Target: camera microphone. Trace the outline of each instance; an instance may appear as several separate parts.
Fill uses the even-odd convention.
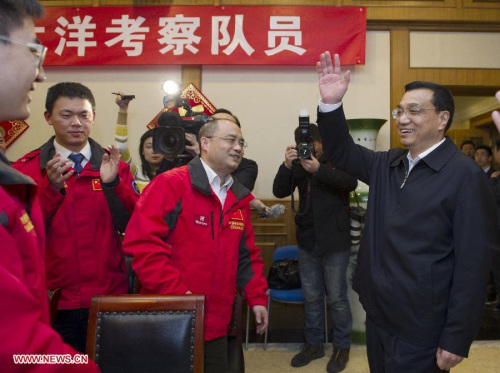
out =
[[[278,217],[278,216],[282,215],[285,211],[285,206],[282,204],[275,204],[269,208],[269,210],[262,213],[259,216],[261,219]]]

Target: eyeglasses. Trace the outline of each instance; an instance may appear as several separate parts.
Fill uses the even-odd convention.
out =
[[[227,137],[209,136],[204,136],[207,138],[215,138],[223,140],[230,144],[232,147],[236,141],[236,139],[232,137]],[[245,149],[248,147],[248,143],[247,143],[243,140],[239,140],[238,143],[241,147]]]
[[[28,47],[35,57],[35,60],[37,69],[40,69],[45,58],[47,51],[47,47],[44,46],[40,44],[28,42],[21,41],[13,39],[10,38],[6,36],[0,35],[0,40],[4,40],[12,43],[22,45]]]
[[[393,110],[392,111],[392,117],[395,119],[399,119],[405,113],[407,117],[412,117],[419,116],[423,111],[432,110],[436,110],[436,108],[409,108],[411,109],[406,108],[406,109],[401,108],[397,108]]]

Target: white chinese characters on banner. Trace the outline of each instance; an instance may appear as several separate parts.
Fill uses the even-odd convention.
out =
[[[366,39],[366,9],[362,7],[272,6],[123,6],[83,6],[79,7],[48,7],[44,18],[36,22],[37,37],[48,50],[44,66],[126,65],[157,65],[161,64],[200,65],[311,65],[316,63],[317,58],[324,50],[324,35],[336,36],[328,39],[329,48],[342,56],[344,64],[364,64]]]
[[[92,16],[85,16],[82,22],[80,15],[73,17],[73,23],[71,23],[64,17],[59,17],[58,22],[61,27],[57,27],[55,31],[57,34],[61,36],[58,46],[55,51],[55,53],[61,56],[65,47],[77,47],[77,56],[84,56],[87,47],[96,47],[96,41],[87,40],[94,38],[94,32],[89,30],[96,30],[96,23],[90,23]],[[66,38],[66,28],[69,30],[77,30],[75,31],[70,31]]]
[[[113,25],[118,25],[118,27],[106,27],[106,33],[113,33],[120,34],[104,43],[109,47],[121,42],[124,48],[132,48],[132,50],[128,49],[126,50],[127,56],[138,56],[142,54],[143,46],[142,41],[146,39],[146,34],[149,33],[149,27],[141,27],[145,20],[145,18],[140,16],[135,19],[129,19],[129,15],[124,15],[119,19],[114,19],[111,21]]]
[[[174,55],[180,55],[184,53],[184,47],[192,53],[195,54],[199,51],[198,48],[194,47],[192,43],[200,44],[201,37],[194,35],[195,31],[200,25],[200,19],[197,17],[185,17],[181,14],[178,14],[174,17],[163,17],[159,19],[159,25],[163,27],[158,33],[163,36],[158,40],[160,44],[164,44],[168,45],[159,51],[164,54],[174,49]]]
[[[173,17],[159,17],[160,30],[157,32],[162,36],[157,40],[164,47],[158,50],[163,54],[173,51],[173,55],[182,55],[185,49],[194,54],[200,50],[192,44],[199,44],[202,38],[195,34],[200,25],[200,17],[186,17],[180,13]],[[244,15],[234,15],[234,32],[232,39],[228,31],[232,18],[231,16],[212,16],[211,54],[219,55],[220,47],[226,47],[221,51],[227,55],[231,55],[238,47],[242,48],[247,55],[251,56],[256,51],[248,42],[244,33]],[[302,33],[300,29],[300,17],[287,17],[271,16],[270,21],[270,30],[268,34],[268,49],[264,52],[269,56],[285,51],[289,51],[301,55],[307,51],[302,46]],[[85,16],[82,21],[81,16],[75,16],[72,23],[62,16],[58,20],[59,26],[54,31],[61,37],[55,53],[61,56],[64,51],[65,47],[77,47],[77,56],[85,56],[85,48],[90,47],[97,47],[97,42],[93,40],[96,24],[91,22],[92,16]],[[150,27],[141,27],[146,19],[140,16],[135,19],[130,19],[128,15],[122,15],[121,18],[111,20],[113,27],[106,27],[106,34],[118,34],[117,36],[104,42],[108,48],[120,43],[125,50],[128,56],[138,56],[142,54],[143,48],[143,42],[150,31]],[[43,33],[46,28],[40,28],[36,31]]]
[[[212,17],[212,35],[211,52],[214,56],[219,54],[219,46],[224,46],[229,45],[222,51],[227,55],[231,55],[238,46],[241,46],[245,53],[250,56],[255,51],[246,40],[243,30],[243,22],[244,20],[243,15],[235,15],[235,21],[234,34],[231,43],[230,40],[228,29],[231,17],[229,16],[220,16]],[[222,38],[218,39],[219,32],[222,34]]]
[[[270,56],[287,50],[300,55],[304,54],[306,50],[300,47],[302,44],[302,32],[300,29],[300,17],[296,16],[291,17],[279,16],[272,16],[270,19],[270,30],[281,30],[279,31],[268,31],[268,48],[274,48],[265,51],[266,55]],[[276,48],[276,39],[281,39],[279,44]],[[294,44],[290,44],[291,39],[294,39]]]

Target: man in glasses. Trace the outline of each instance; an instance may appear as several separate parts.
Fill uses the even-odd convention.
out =
[[[24,371],[32,369],[42,372],[82,372],[99,371],[92,362],[81,364],[35,364],[25,365],[16,359],[38,357],[33,355],[56,355],[60,357],[68,356],[73,361],[82,361],[71,347],[63,343],[62,338],[50,327],[48,300],[43,257],[45,248],[44,224],[39,202],[37,198],[37,187],[33,180],[17,172],[8,165],[4,156],[0,152],[0,238],[2,255],[0,257],[0,292],[2,296],[2,304],[0,308],[0,366],[3,372]],[[29,93],[34,90],[36,82],[42,82],[45,78],[42,66],[45,48],[36,43],[33,19],[41,18],[44,8],[35,0],[1,0],[0,5],[0,86],[0,121],[27,119],[30,113],[28,105],[31,99]]]
[[[243,290],[250,308],[255,314],[257,333],[262,334],[268,326],[267,303],[267,283],[263,273],[264,262],[259,256],[261,249],[255,246],[253,229],[251,225],[249,203],[253,198],[249,190],[229,175],[240,165],[246,145],[239,127],[233,121],[226,119],[211,119],[201,129],[199,135],[201,156],[193,159],[189,164],[158,175],[144,190],[127,227],[124,242],[124,253],[133,256],[132,266],[142,286],[142,294],[205,294],[205,349],[204,364],[206,373],[227,373],[227,330],[231,317],[236,285]]]
[[[353,287],[358,293],[366,313],[367,353],[371,372],[434,372],[447,371],[468,356],[470,346],[481,324],[487,282],[490,268],[496,219],[496,207],[485,173],[444,135],[452,122],[454,110],[453,98],[449,90],[438,84],[427,82],[413,82],[405,86],[405,93],[393,114],[401,143],[406,149],[398,148],[383,152],[375,152],[355,144],[349,133],[341,102],[349,86],[350,72],[342,74],[338,54],[333,64],[330,53],[321,54],[317,67],[321,97],[318,109],[318,120],[325,154],[337,167],[346,171],[371,186],[367,217],[362,237]]]

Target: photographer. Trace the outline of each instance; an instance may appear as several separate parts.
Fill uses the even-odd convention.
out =
[[[305,299],[305,344],[299,353],[292,358],[291,366],[298,367],[307,365],[310,361],[324,356],[324,297],[326,292],[333,330],[333,354],[327,366],[327,372],[341,372],[349,359],[351,340],[352,319],[347,294],[346,270],[348,265],[350,244],[349,227],[350,222],[347,205],[348,193],[356,188],[357,180],[343,171],[333,168],[323,155],[322,144],[318,128],[315,124],[308,124],[307,134],[297,128],[295,132],[295,140],[297,144],[307,143],[312,154],[309,159],[299,158],[296,145],[287,146],[285,154],[285,161],[280,167],[273,183],[273,194],[278,198],[290,196],[297,186],[299,191],[300,207],[296,215],[299,266],[301,283]]]

